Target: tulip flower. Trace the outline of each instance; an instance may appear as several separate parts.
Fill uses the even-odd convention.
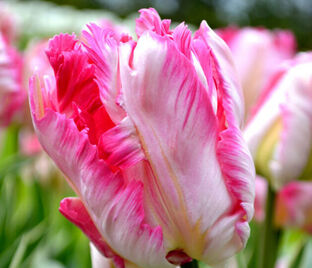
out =
[[[284,228],[299,228],[308,232],[312,233],[312,182],[300,182],[292,182],[284,186],[281,190],[277,192],[277,195],[274,206],[274,221],[275,227]],[[255,220],[259,222],[263,221],[264,217],[265,203],[267,195],[267,190],[266,185],[267,183],[265,179],[258,176],[256,178],[255,213]]]
[[[18,53],[8,42],[4,36],[0,32],[0,96],[1,100],[0,111],[0,126],[7,126],[11,121],[13,117],[21,108],[26,98],[26,94],[22,87],[22,83],[21,70],[22,62],[21,57]]]
[[[61,34],[50,40],[47,54],[55,75],[55,84],[47,83],[42,84],[37,74],[30,81],[30,101],[33,121],[40,143],[66,176],[78,197],[64,199],[60,206],[61,213],[82,229],[101,254],[113,259],[116,267],[174,267],[195,259],[211,264],[221,263],[243,248],[249,236],[249,222],[253,214],[254,186],[254,166],[240,129],[243,118],[243,103],[239,85],[228,47],[203,21],[194,38],[183,23],[170,30],[170,20],[161,20],[155,9],[144,9],[136,23],[137,42],[128,36],[116,34],[110,29],[89,25],[89,31],[83,33],[85,42],[81,43],[73,35]]]
[[[10,10],[6,4],[4,3],[0,3],[0,33],[10,42],[16,41],[16,40],[18,36],[18,30],[17,23],[15,18],[15,14],[12,12]]]
[[[291,227],[300,228],[312,234],[312,182],[292,182],[282,188],[278,195],[276,203],[275,224],[280,227]]]
[[[248,27],[240,29],[233,27],[229,27],[224,29],[220,29],[216,32],[223,38],[230,48],[233,54],[233,58],[235,63],[241,80],[245,101],[246,117],[248,117],[259,96],[260,96],[261,91],[272,73],[281,62],[294,56],[296,48],[296,43],[294,35],[290,31],[282,30],[271,31],[263,28],[254,28]]]
[[[279,189],[290,181],[311,179],[311,167],[310,153],[312,145],[312,53],[304,53],[298,55],[296,58],[284,64],[276,72],[271,79],[256,107],[254,113],[247,124],[244,135],[254,158],[256,167],[258,173],[269,179],[271,184],[275,189]]]

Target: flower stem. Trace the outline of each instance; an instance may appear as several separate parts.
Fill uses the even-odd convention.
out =
[[[260,248],[258,263],[258,268],[274,268],[277,256],[279,240],[281,231],[274,227],[274,215],[275,203],[276,193],[268,183],[267,199],[266,204],[266,211],[265,220],[263,224],[262,235],[261,241]]]
[[[196,260],[192,260],[194,261],[181,265],[181,268],[198,268],[199,266],[197,261]]]

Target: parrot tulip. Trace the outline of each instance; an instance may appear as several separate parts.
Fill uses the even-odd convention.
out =
[[[30,101],[34,126],[41,144],[65,175],[79,197],[63,199],[60,206],[61,213],[82,229],[100,253],[113,259],[116,267],[138,267],[145,268],[174,267],[195,259],[211,264],[223,262],[244,247],[249,236],[249,223],[253,214],[254,188],[254,166],[240,129],[243,119],[243,103],[239,85],[228,47],[203,21],[194,37],[183,23],[171,30],[169,20],[161,20],[155,9],[144,9],[136,23],[137,41],[132,40],[130,36],[117,34],[112,30],[91,24],[83,34],[82,43],[73,35],[61,34],[50,40],[47,55],[54,70],[55,78],[46,77],[44,84],[37,74],[30,79]]]
[[[290,31],[282,30],[271,31],[263,28],[256,28],[248,27],[240,29],[233,27],[226,28],[217,30],[217,33],[223,38],[230,48],[233,54],[233,58],[239,74],[241,81],[245,100],[246,118],[250,115],[252,109],[261,93],[261,91],[271,75],[277,67],[283,60],[290,59],[295,55],[296,47],[295,37]]]
[[[288,61],[280,67],[272,77],[258,103],[244,131],[244,135],[255,161],[256,168],[258,173],[269,179],[271,184],[275,189],[279,189],[290,181],[311,179],[312,174],[311,167],[312,127],[312,53],[303,53],[298,55],[295,59]]]

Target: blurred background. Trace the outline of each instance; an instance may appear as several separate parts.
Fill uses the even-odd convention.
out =
[[[242,26],[263,26],[270,29],[275,28],[282,28],[292,30],[295,34],[297,38],[299,46],[299,50],[306,50],[312,47],[312,0],[191,0],[193,1],[185,0],[49,0],[49,2],[64,6],[71,6],[81,10],[89,9],[96,10],[102,9],[112,12],[120,18],[126,18],[134,13],[139,9],[145,7],[154,7],[162,17],[166,17],[170,18],[174,21],[181,21],[198,26],[203,19],[207,20],[211,28],[222,27],[232,24]],[[31,1],[18,1],[23,3],[32,2]],[[14,0],[8,1],[13,2]]]
[[[20,124],[12,124],[7,128],[1,130],[0,179],[0,267],[8,267],[12,268],[23,267],[41,267],[48,268],[71,267],[79,268],[91,266],[88,240],[79,229],[65,219],[58,211],[59,202],[65,197],[74,195],[67,185],[65,180],[43,153],[22,153],[20,147]],[[0,2],[7,6],[18,25],[18,39],[15,43],[19,50],[23,51],[36,39],[48,38],[60,32],[79,33],[86,23],[103,19],[108,19],[118,23],[122,23],[134,31],[134,17],[138,16],[137,10],[146,7],[154,7],[159,13],[162,18],[169,18],[176,22],[185,21],[193,29],[198,27],[204,18],[212,28],[221,28],[229,25],[246,26],[257,26],[273,29],[277,28],[290,30],[294,32],[298,45],[298,50],[312,50],[312,0],[306,0],[159,0],[70,0],[26,1],[2,0]],[[288,245],[292,246],[301,234],[293,233],[286,237]],[[243,258],[238,257],[239,267],[245,267]],[[306,258],[306,262],[303,267],[312,267],[311,260]],[[244,254],[250,259],[252,255],[247,249]],[[248,247],[256,240],[252,235]],[[312,253],[312,243],[308,251]],[[252,228],[257,229],[256,225]]]

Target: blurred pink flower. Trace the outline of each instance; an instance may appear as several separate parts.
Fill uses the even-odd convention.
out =
[[[277,189],[291,181],[305,179],[311,179],[312,174],[311,169],[312,127],[312,53],[302,53],[292,60],[288,61],[276,71],[267,87],[260,98],[253,114],[247,124],[244,135],[255,161],[255,164],[259,173],[269,179],[270,183]]]
[[[247,119],[262,90],[272,73],[281,62],[294,56],[296,48],[296,43],[294,35],[290,31],[280,30],[271,31],[263,28],[252,28],[250,27],[242,28],[229,27],[227,28],[217,30],[217,32],[225,41],[229,46],[233,54],[233,58],[238,72],[240,76],[245,99],[246,115]]]
[[[4,37],[6,40],[7,41],[11,43],[11,42],[16,40],[18,36],[18,28],[14,13],[10,11],[10,10],[5,4],[0,2],[0,32]]]
[[[312,234],[312,182],[292,182],[285,186],[278,194],[276,205],[275,222],[277,226],[282,227],[291,227],[300,228]]]
[[[37,74],[30,81],[30,101],[34,125],[39,139],[43,147],[66,176],[79,197],[63,199],[59,210],[71,221],[81,228],[100,252],[105,256],[113,259],[117,268],[131,263],[144,268],[174,267],[195,258],[210,264],[222,262],[243,248],[249,236],[249,222],[253,214],[254,188],[254,168],[252,160],[239,128],[243,120],[242,96],[229,49],[204,21],[194,36],[183,23],[171,30],[169,20],[161,20],[155,9],[144,9],[136,22],[137,42],[108,28],[102,28],[93,24],[89,26],[89,32],[84,32],[84,45],[72,35],[62,34],[50,40],[47,54],[55,74],[55,83],[42,83]]]
[[[274,216],[275,227],[286,228],[298,228],[306,231],[312,234],[312,182],[291,182],[283,187],[280,191],[278,191],[275,203]],[[255,212],[254,219],[259,222],[263,221],[265,217],[265,209],[267,193],[267,182],[264,178],[257,176],[256,179]]]
[[[33,131],[29,131],[23,130],[25,131],[21,131],[19,141],[20,139],[20,149],[22,154],[29,156],[35,155],[36,154],[42,152],[42,148],[39,142],[37,137]]]
[[[21,73],[22,63],[22,59],[18,52],[9,44],[0,32],[0,97],[1,101],[0,110],[0,125],[4,126],[8,125],[11,121],[13,117],[22,107],[26,98],[26,93],[22,86],[22,78]]]

